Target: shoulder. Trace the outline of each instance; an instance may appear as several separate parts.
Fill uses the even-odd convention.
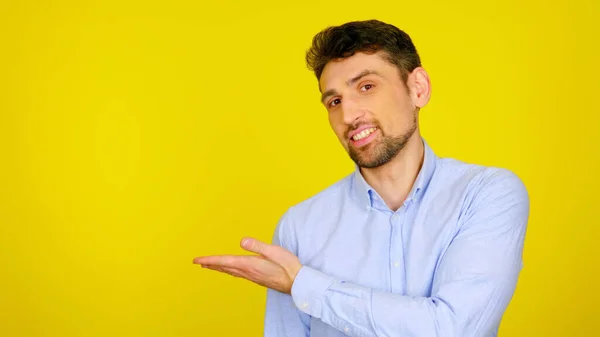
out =
[[[435,176],[438,182],[445,182],[451,185],[459,184],[464,186],[469,194],[480,197],[488,195],[492,195],[501,196],[505,194],[510,194],[528,199],[527,189],[522,179],[513,171],[507,168],[468,163],[452,158],[443,158],[438,160]]]
[[[295,247],[298,237],[298,227],[303,227],[302,225],[306,223],[311,223],[311,217],[321,217],[325,215],[330,214],[333,209],[339,209],[344,199],[348,194],[349,189],[352,182],[353,173],[349,174],[315,194],[288,207],[280,219],[276,227],[275,233],[274,242],[279,244],[293,251],[298,247]]]
[[[342,199],[347,196],[352,183],[352,179],[355,172],[349,174],[317,193],[291,206],[288,210],[289,216],[298,217],[303,217],[312,212],[324,211],[331,208],[333,206],[337,206]]]
[[[515,223],[524,223],[528,217],[530,204],[529,195],[527,188],[523,180],[513,171],[508,168],[467,163],[454,159],[440,159],[439,166],[436,170],[438,184],[447,184],[441,188],[448,194],[460,195],[461,213],[461,218],[465,221],[483,220],[488,222],[492,219],[508,219],[519,220]]]

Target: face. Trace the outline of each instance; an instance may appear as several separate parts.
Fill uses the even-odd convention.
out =
[[[426,104],[429,97],[429,80],[423,68],[418,68],[410,74],[406,85],[402,80],[399,69],[384,58],[380,52],[375,54],[358,53],[342,60],[329,62],[324,68],[319,82],[323,103],[328,112],[330,125],[351,158],[359,167],[374,168],[384,165],[394,158],[414,135],[418,135],[417,115],[419,108]]]

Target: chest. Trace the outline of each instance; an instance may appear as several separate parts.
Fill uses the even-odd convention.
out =
[[[436,268],[457,230],[460,220],[460,213],[456,211],[457,207],[436,207],[432,205],[424,206],[413,204],[393,212],[374,209],[367,211],[358,211],[348,207],[342,211],[321,216],[310,223],[310,227],[305,227],[307,235],[300,237],[299,248],[299,257],[302,263],[344,281],[383,291],[414,296],[429,296]]]

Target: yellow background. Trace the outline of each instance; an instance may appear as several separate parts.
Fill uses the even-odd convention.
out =
[[[351,20],[375,18],[392,23],[410,33],[433,80],[432,102],[420,113],[423,134],[438,155],[512,169],[524,180],[531,194],[532,210],[525,251],[525,270],[501,327],[501,336],[597,336],[600,251],[598,211],[599,178],[598,30],[599,5],[597,1],[318,1],[289,3],[174,1],[159,3],[143,1],[3,1],[0,5],[0,292],[0,336],[261,336],[265,290],[242,280],[203,270],[191,263],[194,256],[217,253],[240,253],[239,239],[246,234],[269,241],[276,222],[287,207],[313,195],[350,172],[352,164],[328,126],[313,74],[305,68],[304,55],[313,35],[326,26]]]

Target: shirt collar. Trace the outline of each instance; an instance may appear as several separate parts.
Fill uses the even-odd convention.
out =
[[[433,151],[424,139],[422,139],[424,147],[424,157],[422,166],[410,192],[406,199],[405,203],[411,202],[420,197],[426,189],[435,169],[437,157]],[[359,167],[355,164],[355,170],[353,174],[353,189],[352,193],[356,196],[361,205],[365,205],[368,210],[373,206],[373,198],[376,192],[366,181],[360,172]]]

